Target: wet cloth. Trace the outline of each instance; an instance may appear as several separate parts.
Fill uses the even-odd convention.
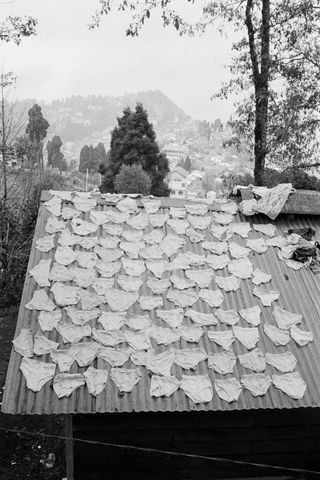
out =
[[[161,205],[161,200],[157,199],[142,199],[141,202],[144,208],[148,214],[152,214],[157,212],[159,209]]]
[[[138,351],[133,351],[130,355],[130,359],[135,365],[140,366],[146,366],[148,358],[154,355],[154,352],[152,348],[148,350]]]
[[[206,260],[207,264],[214,270],[219,270],[225,268],[229,263],[231,261],[228,255],[217,255],[214,254],[206,256]]]
[[[291,328],[294,325],[300,324],[303,316],[300,314],[296,314],[288,311],[278,306],[275,306],[273,311],[272,313],[277,325],[280,329],[287,330]]]
[[[100,246],[95,246],[94,251],[101,259],[102,260],[106,262],[113,262],[120,259],[123,255],[123,250],[118,248],[114,249],[106,249]]]
[[[97,232],[98,228],[98,226],[90,222],[85,221],[80,219],[81,218],[73,218],[71,221],[71,226],[74,233],[78,235],[85,236]]]
[[[171,375],[170,371],[174,360],[174,354],[166,350],[159,354],[155,354],[147,358],[147,362],[146,365],[147,369],[156,374],[163,376],[169,376]]]
[[[169,262],[166,263],[166,271],[170,272],[172,272],[170,271],[190,269],[190,264],[187,257],[183,254],[182,255],[181,253],[176,256],[173,261]]]
[[[220,322],[225,324],[228,325],[234,326],[239,320],[239,316],[237,312],[233,309],[228,310],[224,310],[219,308],[215,313]]]
[[[280,293],[279,291],[269,290],[269,291],[261,287],[256,286],[253,290],[252,294],[258,297],[259,297],[261,301],[264,306],[271,306],[271,303],[279,299]]]
[[[206,403],[211,401],[213,397],[213,392],[212,385],[210,379],[208,375],[182,375],[180,387],[184,392],[195,404],[202,403]]]
[[[79,217],[81,214],[81,212],[73,208],[67,207],[63,207],[61,211],[61,215],[64,220],[69,220],[75,217]]]
[[[79,367],[84,367],[89,366],[92,361],[94,360],[97,355],[100,348],[100,346],[97,342],[90,341],[86,342],[78,343],[71,346],[76,353],[76,355],[75,359]]]
[[[92,268],[90,269],[86,269],[75,267],[71,267],[70,269],[72,273],[73,277],[73,281],[76,285],[80,287],[87,288],[92,284],[97,276],[96,271],[96,270]]]
[[[175,236],[173,235],[167,235],[160,243],[159,245],[164,254],[170,257],[176,253],[186,242],[184,238]]]
[[[62,191],[50,189],[49,192],[52,195],[61,198],[61,200],[68,201],[70,201],[71,203],[72,197],[72,192],[68,191]]]
[[[175,260],[183,261],[184,259],[191,266],[200,266],[204,265],[206,261],[206,257],[204,255],[200,255],[190,251],[187,252],[178,254],[178,255]]]
[[[47,259],[49,260],[40,260],[40,262],[34,267],[30,270],[29,271],[29,275],[33,277],[37,284],[41,287],[50,286],[49,278],[51,259]]]
[[[204,332],[200,326],[187,326],[181,325],[181,326],[177,328],[177,331],[183,340],[184,340],[191,343],[198,343]]]
[[[230,350],[231,345],[232,345],[235,340],[235,338],[231,329],[229,330],[211,331],[207,331],[207,333],[209,340],[215,343],[220,346],[225,350]]]
[[[163,255],[163,253],[159,245],[155,244],[156,245],[153,245],[140,249],[139,254],[140,257],[147,260],[152,260],[161,259]]]
[[[260,340],[259,331],[257,327],[246,328],[244,327],[234,326],[233,328],[233,332],[235,337],[242,345],[248,349],[253,349],[259,341]]]
[[[67,227],[65,230],[60,233],[58,240],[58,244],[63,247],[70,246],[80,245],[81,240],[83,237],[74,234],[70,232],[70,231]]]
[[[113,223],[107,223],[103,225],[103,229],[107,234],[115,236],[120,236],[124,230],[124,229],[121,225]]]
[[[43,204],[50,213],[55,216],[58,217],[61,215],[61,205],[62,203],[61,198],[53,196],[49,201],[44,202],[44,204]]]
[[[174,272],[170,277],[170,281],[172,282],[174,287],[177,289],[182,290],[194,287],[196,286],[194,282],[191,280],[187,278],[176,272]]]
[[[122,199],[117,203],[116,207],[119,211],[124,212],[135,213],[139,211],[138,204],[137,200],[133,198],[127,197],[126,197]]]
[[[275,387],[279,389],[285,393],[290,397],[294,399],[300,399],[304,396],[306,389],[306,384],[299,372],[295,371],[295,372],[283,374],[284,375],[272,375],[272,382]]]
[[[91,210],[96,207],[96,199],[90,198],[86,198],[81,196],[76,196],[73,200],[72,202],[76,209],[82,212],[87,212]]]
[[[76,349],[73,349],[72,346],[68,349],[61,349],[53,351],[50,352],[50,356],[52,361],[57,364],[58,364],[59,370],[61,372],[68,372],[70,369],[75,359],[77,353]]]
[[[62,318],[62,313],[60,309],[57,309],[51,312],[41,311],[38,317],[38,322],[42,331],[52,331],[56,326]]]
[[[134,277],[126,275],[118,275],[117,280],[118,284],[124,291],[131,292],[138,292],[141,287],[143,283],[141,277]]]
[[[276,232],[276,229],[275,225],[268,223],[270,224],[253,224],[253,226],[254,230],[260,232],[269,237],[274,237]]]
[[[45,290],[46,289],[42,289],[34,291],[32,299],[25,305],[25,308],[29,310],[36,310],[53,311],[56,307],[56,306],[48,296]]]
[[[144,261],[140,260],[134,260],[127,258],[122,258],[121,260],[124,271],[127,275],[131,276],[135,276],[139,277],[144,273],[145,269],[145,265]]]
[[[49,279],[50,281],[59,282],[69,282],[73,280],[73,273],[70,269],[65,266],[58,263],[54,263],[50,271],[49,275]]]
[[[168,345],[171,343],[179,341],[180,337],[178,330],[174,330],[169,328],[157,326],[155,325],[150,331],[150,337],[153,338],[158,345]]]
[[[62,265],[67,266],[74,262],[77,258],[77,253],[72,250],[69,246],[64,247],[58,246],[56,250],[55,255],[54,257],[56,262]]]
[[[156,312],[157,317],[164,321],[171,328],[175,328],[179,327],[182,323],[184,318],[184,312],[182,308],[175,308],[177,309],[163,310],[157,309]]]
[[[153,273],[157,278],[161,278],[163,274],[166,270],[166,262],[165,262],[161,260],[155,260],[157,261],[149,260],[151,261],[146,261],[146,265],[147,269]]]
[[[163,305],[163,298],[160,296],[140,296],[138,301],[139,305],[142,310],[152,310],[156,308],[164,306]]]
[[[110,307],[112,311],[125,311],[129,309],[139,298],[138,293],[134,292],[124,292],[120,290],[116,289],[111,289],[105,293],[105,297],[107,301],[107,303]]]
[[[278,370],[283,373],[288,373],[294,371],[295,367],[296,367],[297,361],[295,357],[292,353],[288,352],[284,352],[286,353],[277,354],[267,353],[265,354],[266,362],[269,366],[270,365]]]
[[[227,292],[234,291],[234,292],[238,290],[240,286],[241,280],[241,279],[236,277],[233,275],[229,276],[216,276],[215,280],[219,288],[223,289]]]
[[[256,238],[254,239],[248,239],[246,243],[246,246],[255,252],[259,254],[265,253],[267,251],[268,247],[268,246],[263,238]]]
[[[232,214],[226,213],[213,212],[212,215],[213,220],[217,223],[221,225],[228,225],[234,221],[234,217]]]
[[[143,231],[139,230],[132,230],[126,229],[125,231],[124,229],[121,235],[127,242],[139,242],[142,240],[143,236]],[[109,238],[113,238],[117,239],[117,237],[112,237],[112,236]],[[114,247],[105,247],[108,248],[116,248]]]
[[[27,388],[35,392],[40,391],[43,386],[54,377],[56,366],[54,363],[43,362],[38,360],[33,359],[24,357],[21,362],[20,369],[24,376],[26,381]]]
[[[42,252],[46,253],[53,249],[55,245],[54,242],[55,235],[45,235],[45,236],[37,240],[35,244],[35,248],[36,248]]]
[[[146,329],[152,325],[149,315],[133,315],[128,318],[125,318],[125,324],[130,328],[135,331],[144,330]]]
[[[143,239],[145,242],[145,243],[150,245],[159,244],[162,240],[164,236],[164,234],[162,230],[160,229],[155,229],[155,228],[148,233],[143,235]]]
[[[245,367],[244,368],[252,370],[256,372],[263,372],[266,368],[266,360],[263,353],[260,349],[256,348],[248,353],[241,355],[238,356],[239,361],[241,366]]]
[[[105,292],[114,287],[114,278],[106,278],[100,277],[98,278],[94,278],[93,282],[92,283],[92,287],[96,292],[99,296],[100,295],[104,296]]]
[[[270,280],[271,282],[271,275],[264,272],[263,272],[257,268],[253,271],[252,283],[253,283],[258,286],[259,285],[263,283],[268,283]]]
[[[143,241],[137,242],[133,242],[121,241],[120,244],[120,249],[121,249],[126,253],[128,257],[134,259],[138,259],[140,250],[145,248],[145,244]],[[114,260],[112,258],[111,262],[117,259],[116,257]],[[110,259],[109,260],[106,261],[110,261]]]
[[[148,220],[148,216],[144,213],[142,212],[137,215],[133,216],[132,216],[127,220],[127,224],[131,227],[138,230],[142,230],[146,228],[148,225],[149,221]]]
[[[133,351],[130,349],[118,349],[110,347],[101,347],[98,353],[98,357],[104,360],[105,361],[113,367],[118,367],[123,365],[129,360],[130,354]]]
[[[147,217],[149,222],[152,227],[156,228],[160,228],[166,223],[169,218],[170,217],[166,214],[163,214],[160,213],[156,214],[151,214]]]
[[[170,219],[167,221],[167,225],[168,225],[179,235],[183,235],[186,233],[186,229],[189,227],[189,223],[187,220],[181,219]]]
[[[200,203],[195,203],[193,204],[187,204],[186,203],[185,208],[188,214],[193,215],[205,215],[208,211],[208,207],[206,204]]]
[[[135,350],[139,351],[143,350],[147,350],[151,348],[151,345],[149,333],[149,329],[145,329],[145,330],[134,332],[130,330],[124,330],[124,337],[127,344]]]
[[[251,394],[255,397],[265,395],[270,387],[271,383],[272,383],[271,378],[269,375],[261,373],[251,374],[241,376],[241,383],[244,388],[250,391]]]
[[[239,235],[242,238],[247,238],[248,234],[251,230],[251,228],[250,223],[246,222],[241,222],[243,223],[235,223],[229,226],[227,230],[227,237],[229,237],[235,234]]]
[[[35,333],[33,350],[36,356],[37,355],[45,355],[49,353],[54,350],[58,349],[59,345],[60,344],[49,339],[44,335],[40,332]]]
[[[276,247],[281,248],[285,245],[286,241],[285,237],[280,236],[276,236],[278,237],[268,238],[265,241],[268,246]]]
[[[152,375],[151,379],[149,395],[156,397],[160,397],[163,396],[168,397],[172,395],[178,389],[180,385],[180,381],[176,377],[172,376],[166,376]]]
[[[228,250],[228,246],[227,242],[221,241],[217,242],[213,242],[205,241],[203,242],[202,243],[202,248],[206,250],[208,250],[212,253],[217,255],[221,255]]]
[[[304,346],[308,344],[309,342],[313,341],[313,333],[310,331],[303,331],[300,329],[295,325],[293,325],[290,330],[290,333],[293,340],[300,346]]]
[[[210,227],[210,231],[215,238],[220,241],[222,240],[228,230],[228,227],[219,225],[213,223]]]
[[[50,217],[49,217],[46,224],[45,231],[46,233],[51,234],[59,232],[61,232],[65,229],[67,224],[63,221],[59,221],[56,216],[52,216]]]
[[[255,204],[254,209],[256,212],[263,213],[273,220],[278,216],[286,202],[289,196],[293,191],[292,184],[288,183],[289,184],[280,184],[270,189],[265,189],[260,200]],[[259,194],[262,192],[260,190]]]
[[[82,338],[91,336],[91,327],[88,325],[84,325],[80,326],[65,322],[60,322],[55,328],[62,337],[64,343],[74,343],[79,342]]]
[[[192,228],[196,230],[206,230],[209,226],[211,224],[212,220],[211,216],[206,216],[188,215],[188,217],[187,218]]]
[[[174,353],[174,363],[184,369],[189,370],[195,370],[198,364],[202,361],[207,360],[207,353],[202,349],[198,348],[196,349],[174,349],[170,350]]]
[[[89,216],[91,221],[97,226],[102,225],[108,222],[109,220],[109,216],[107,211],[91,210]]]
[[[289,332],[285,330],[279,329],[278,327],[268,324],[264,324],[263,328],[265,333],[276,346],[282,346],[287,345],[290,341],[290,339]]]
[[[163,294],[167,291],[171,284],[170,285],[170,281],[168,278],[162,279],[158,279],[153,277],[149,277],[147,280],[146,284],[149,289],[155,294],[159,295]]]
[[[31,358],[33,355],[33,340],[32,329],[22,328],[20,331],[19,335],[12,341],[14,348],[14,350],[22,356]]]
[[[200,289],[199,294],[199,299],[204,301],[211,307],[219,307],[224,301],[224,297],[222,292],[218,289],[214,290],[206,289]]]
[[[115,384],[118,388],[121,393],[127,393],[132,392],[134,387],[140,380],[142,375],[139,368],[132,369],[122,368],[111,368],[110,377]]]
[[[212,369],[216,372],[223,375],[233,373],[233,370],[236,364],[236,356],[231,352],[225,352],[221,353],[216,353],[208,356],[208,367]]]
[[[101,316],[99,317],[98,321],[102,326],[104,330],[109,331],[116,331],[121,329],[121,328],[124,324],[126,319],[125,317],[126,313],[124,312],[120,313],[120,312],[116,313],[112,312],[102,312]]]
[[[205,240],[205,234],[202,232],[198,231],[193,228],[189,227],[186,231],[186,234],[189,238],[192,243],[197,243],[201,242]]]
[[[169,212],[171,217],[176,218],[184,218],[186,215],[186,209],[183,207],[170,207],[170,208]]]
[[[120,241],[120,238],[117,236],[113,236],[109,235],[104,237],[99,237],[99,241],[98,241],[101,246],[106,249],[115,249],[117,248]]]
[[[230,214],[234,215],[237,213],[238,209],[238,207],[236,203],[232,201],[225,203],[221,203],[220,206],[220,210],[226,213],[230,213]]]
[[[100,310],[98,308],[94,308],[90,310],[81,310],[71,306],[65,308],[65,310],[67,314],[75,325],[83,325],[94,319],[98,318],[100,314]]]
[[[95,293],[88,290],[82,289],[80,289],[80,296],[81,308],[84,310],[92,310],[92,309],[101,305],[106,302],[106,300],[104,296],[100,296]],[[107,294],[109,295],[110,290]]]
[[[90,366],[83,374],[85,378],[86,383],[88,390],[91,395],[96,396],[104,390],[107,384],[108,378],[108,370],[97,369],[92,366]]]
[[[255,304],[255,306],[239,310],[239,313],[242,318],[254,326],[258,326],[260,323],[260,318],[261,310],[259,306]]]
[[[231,255],[234,259],[238,259],[247,257],[250,253],[250,249],[247,248],[242,246],[235,242],[230,242],[228,247]]]
[[[124,332],[120,331],[107,331],[103,329],[102,330],[100,329],[92,328],[92,337],[98,342],[105,346],[108,346],[113,347],[120,344],[125,342]]]
[[[176,305],[183,308],[186,307],[191,306],[198,300],[199,296],[197,292],[193,289],[187,289],[182,291],[174,289],[169,289],[167,295],[166,299],[172,302]]]
[[[214,275],[214,273],[212,269],[208,269],[196,270],[189,269],[191,270],[186,270],[185,273],[186,277],[194,282],[201,288],[207,288],[212,280]]]
[[[242,259],[237,259],[229,261],[228,266],[229,273],[232,274],[237,277],[242,279],[246,279],[251,278],[253,271],[253,266],[251,262],[248,258],[240,258]]]
[[[98,260],[96,264],[96,268],[100,275],[105,278],[110,278],[112,277],[121,270],[121,263],[120,261],[110,262],[105,262],[101,260]],[[127,273],[126,268],[125,271]]]
[[[191,309],[187,309],[185,313],[185,316],[191,318],[191,320],[199,325],[203,326],[212,325],[217,325],[218,323],[218,319],[212,314],[204,313]]]
[[[53,383],[53,388],[58,398],[68,397],[77,389],[85,384],[85,378],[81,373],[74,374],[64,373],[60,373],[55,376]]]
[[[77,252],[77,257],[76,259],[79,266],[79,267],[84,268],[93,268],[98,265],[97,264],[98,258],[96,254],[92,252],[84,252],[80,251],[82,252]]]
[[[242,386],[240,382],[236,378],[232,377],[227,379],[215,379],[214,384],[217,393],[220,398],[230,403],[238,400],[240,395],[242,391]]]

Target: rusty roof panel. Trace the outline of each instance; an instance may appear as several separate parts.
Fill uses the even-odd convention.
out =
[[[253,254],[252,261],[254,266],[272,275],[271,288],[281,291],[278,305],[290,311],[303,314],[304,318],[302,328],[313,332],[314,341],[301,348],[292,341],[285,347],[277,347],[263,334],[262,323],[273,320],[272,313],[273,307],[263,307],[258,299],[252,295],[252,285],[250,280],[241,280],[240,289],[236,292],[224,293],[225,300],[222,306],[225,309],[239,309],[259,304],[262,310],[261,321],[259,328],[261,341],[258,345],[264,352],[279,353],[290,351],[298,359],[297,368],[308,385],[306,392],[302,400],[294,400],[272,386],[265,396],[254,398],[247,390],[242,392],[238,401],[230,404],[221,400],[215,392],[212,402],[196,405],[180,389],[170,397],[153,398],[149,394],[150,378],[145,368],[141,367],[142,379],[129,394],[119,395],[116,387],[110,379],[106,389],[95,398],[89,394],[86,387],[81,387],[68,398],[58,399],[52,387],[52,381],[48,382],[37,394],[26,388],[25,380],[20,371],[21,356],[12,350],[7,375],[2,407],[2,412],[14,414],[49,414],[121,412],[193,411],[236,410],[312,407],[320,407],[320,277],[307,270],[294,271],[278,259],[276,249],[270,247],[264,255]],[[31,328],[34,334],[39,328],[37,322],[38,312],[26,310],[24,306],[31,298],[36,286],[35,281],[27,274],[18,318],[16,336],[22,328]],[[281,234],[290,228],[311,227],[316,231],[316,239],[320,242],[320,218],[311,216],[297,217],[280,215],[274,223],[277,228],[277,234]],[[49,214],[42,204],[40,209],[28,266],[28,270],[37,264],[40,259],[53,258],[54,250],[44,255],[33,247],[37,239],[43,236],[45,225]],[[195,370],[194,374],[208,374],[211,380],[223,377],[208,369],[206,361],[202,361]],[[248,217],[238,214],[237,221],[255,223],[270,223],[266,217],[259,215]],[[219,348],[204,335],[198,344],[209,353],[218,352]],[[193,244],[188,241],[181,251],[192,251],[199,254],[205,253],[199,244]],[[182,203],[166,198],[162,204],[163,211],[168,211],[169,205],[178,206]],[[243,374],[252,373],[237,364],[233,375],[238,378]],[[248,351],[236,341],[233,345],[234,354],[239,355]],[[198,300],[196,310],[208,313],[210,309],[206,303]],[[61,336],[54,330],[48,334],[50,339],[62,343]],[[146,279],[149,273],[145,272],[143,276],[144,282],[139,294],[150,293],[146,286]],[[185,348],[189,345],[183,340],[169,345],[176,348]],[[180,377],[183,372],[180,367],[173,365],[172,374]],[[98,368],[106,368],[104,361],[96,358],[93,365]],[[86,368],[80,368],[74,363],[71,369],[72,373],[83,372]],[[172,304],[164,297],[164,308],[173,308]],[[151,312],[153,322],[160,325],[161,321]],[[253,238],[263,236],[257,232],[250,232],[249,236]],[[246,240],[236,236],[236,241],[244,246]],[[272,367],[267,366],[266,373],[277,373]],[[156,350],[161,353],[166,347],[157,345]],[[247,326],[242,318],[238,325]],[[207,230],[206,235],[208,240],[213,239]],[[139,312],[139,308],[135,305],[132,312]],[[227,274],[227,268],[217,273]],[[126,367],[135,366],[128,361]],[[49,355],[39,359],[49,360]],[[185,323],[192,323],[186,318]],[[98,206],[102,209],[108,207]]]

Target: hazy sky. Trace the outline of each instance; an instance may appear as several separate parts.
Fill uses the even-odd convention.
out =
[[[211,28],[201,37],[189,38],[180,36],[171,28],[164,29],[158,16],[154,14],[138,38],[125,37],[125,31],[129,18],[118,13],[105,17],[99,29],[89,31],[88,26],[91,16],[98,5],[98,0],[0,0],[1,17],[8,15],[31,15],[38,18],[37,36],[24,39],[19,47],[12,44],[0,44],[1,60],[5,71],[13,70],[18,76],[16,94],[19,98],[29,97],[47,100],[81,94],[121,95],[128,92],[160,89],[179,106],[195,118],[211,120],[219,116],[226,121],[233,108],[232,101],[211,101],[209,97],[218,90],[221,82],[229,78],[229,71],[223,67],[230,62],[230,46],[232,38],[222,38],[216,28]],[[190,18],[195,16],[194,7],[187,6],[185,12]]]

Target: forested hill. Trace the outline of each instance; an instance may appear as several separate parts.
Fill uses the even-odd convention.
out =
[[[26,110],[35,103],[39,103],[42,108],[43,114],[50,124],[50,132],[61,136],[63,142],[79,140],[83,138],[91,136],[94,132],[100,132],[108,130],[116,125],[116,118],[121,115],[124,108],[128,106],[134,107],[137,102],[141,102],[148,112],[150,121],[154,124],[155,128],[161,128],[169,124],[185,122],[189,118],[182,109],[181,109],[165,95],[160,91],[146,91],[117,97],[109,96],[74,96],[60,100],[55,100],[50,103],[46,103],[33,99],[29,99],[19,102],[20,108]]]

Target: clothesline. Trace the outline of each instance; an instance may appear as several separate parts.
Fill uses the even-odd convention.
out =
[[[220,457],[210,457],[202,455],[171,451],[130,445],[111,443],[93,440],[82,439],[75,437],[70,437],[59,435],[46,434],[39,432],[32,432],[27,430],[11,429],[0,427],[0,431],[11,433],[20,434],[39,437],[67,441],[96,445],[127,450],[132,450],[150,453],[184,457],[188,458],[199,459],[221,463],[228,463],[246,466],[261,468],[271,469],[284,472],[304,473],[320,475],[320,471],[307,470],[298,468],[277,466],[259,463],[250,462],[238,460],[234,460]]]

